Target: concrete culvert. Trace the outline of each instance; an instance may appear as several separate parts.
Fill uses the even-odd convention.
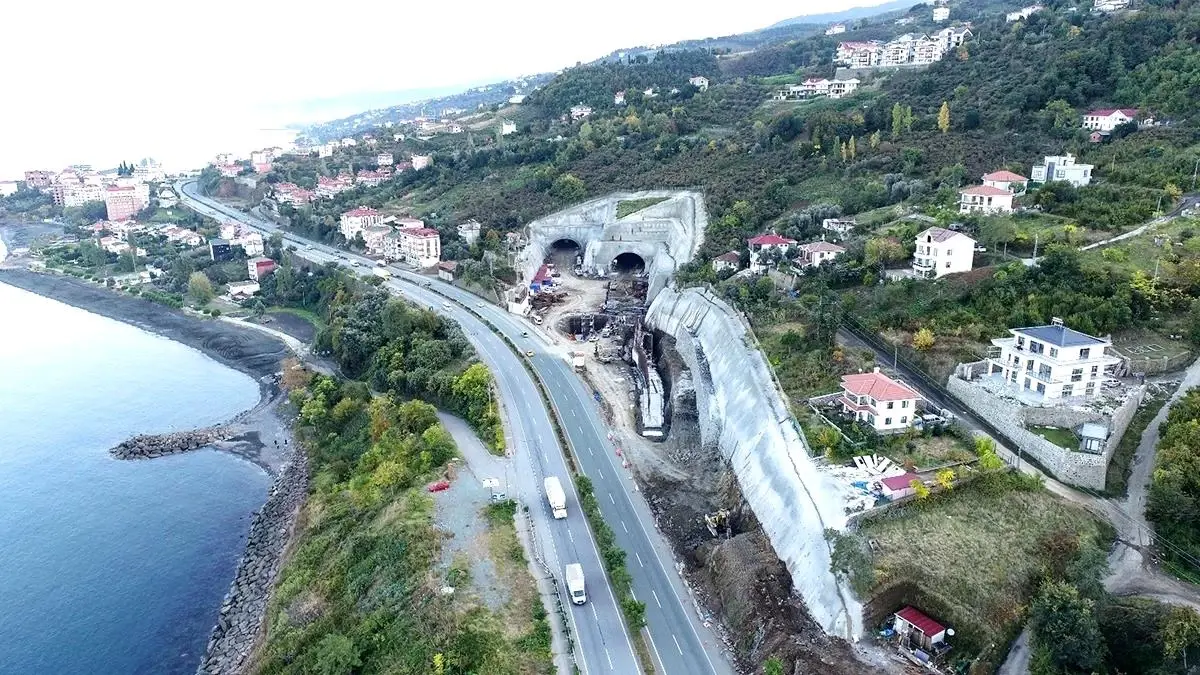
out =
[[[646,266],[645,260],[636,253],[626,252],[617,255],[613,260],[611,264],[612,270],[621,273],[639,273],[645,270]]]

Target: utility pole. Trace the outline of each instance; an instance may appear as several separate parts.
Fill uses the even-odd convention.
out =
[[[1037,258],[1037,254],[1040,236],[1040,232],[1035,232],[1035,240],[1032,259],[1036,263]]]
[[[1191,186],[1191,190],[1193,191],[1196,189],[1197,177],[1197,173],[1200,168],[1200,158],[1198,158],[1194,166],[1193,175]]]

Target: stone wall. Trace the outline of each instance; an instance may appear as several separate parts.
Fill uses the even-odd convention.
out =
[[[298,514],[307,494],[308,482],[307,455],[298,448],[275,480],[265,504],[253,517],[245,551],[238,565],[234,580],[222,604],[217,624],[214,628],[201,663],[197,670],[198,675],[233,675],[244,672],[261,631],[266,614],[267,604]]]
[[[972,410],[1009,436],[1022,452],[1033,457],[1058,480],[1094,490],[1104,490],[1108,463],[1144,394],[1144,387],[1133,391],[1120,406],[1109,414],[1100,411],[1063,407],[1045,407],[1023,406],[1011,400],[998,397],[978,385],[951,375],[947,383],[947,389],[961,400]],[[1111,429],[1104,454],[1090,454],[1062,448],[1044,439],[1026,428],[1030,425],[1074,428],[1083,422],[1104,422]]]

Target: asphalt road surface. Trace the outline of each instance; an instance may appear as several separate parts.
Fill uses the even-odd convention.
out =
[[[509,480],[533,520],[535,537],[545,564],[559,580],[581,671],[588,673],[640,673],[630,638],[583,513],[549,416],[535,384],[519,360],[526,358],[546,387],[583,474],[592,480],[603,516],[626,553],[636,598],[647,605],[647,638],[656,670],[672,675],[731,674],[733,670],[715,633],[697,615],[694,601],[681,580],[668,544],[655,529],[650,511],[614,447],[591,392],[563,358],[531,335],[527,321],[452,285],[391,265],[387,289],[457,320],[495,376],[507,420],[510,442],[519,470]],[[367,276],[375,261],[288,233],[271,223],[198,195],[194,180],[178,187],[187,205],[218,220],[235,220],[264,232],[282,231],[286,243],[297,246],[297,254],[316,263],[338,262]],[[583,564],[589,599],[585,606],[573,606],[566,601],[562,567],[572,562]],[[542,477],[559,475],[568,494],[568,519],[553,521],[543,493]],[[518,356],[477,317],[485,319],[529,356]]]

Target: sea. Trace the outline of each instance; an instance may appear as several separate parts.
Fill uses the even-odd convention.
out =
[[[190,348],[136,328],[0,283],[0,674],[170,675],[195,672],[240,555],[253,513],[265,502],[271,479],[258,467],[226,454],[205,450],[153,460],[127,461],[111,459],[107,450],[133,434],[182,430],[221,422],[256,404],[260,393],[254,380]]]

